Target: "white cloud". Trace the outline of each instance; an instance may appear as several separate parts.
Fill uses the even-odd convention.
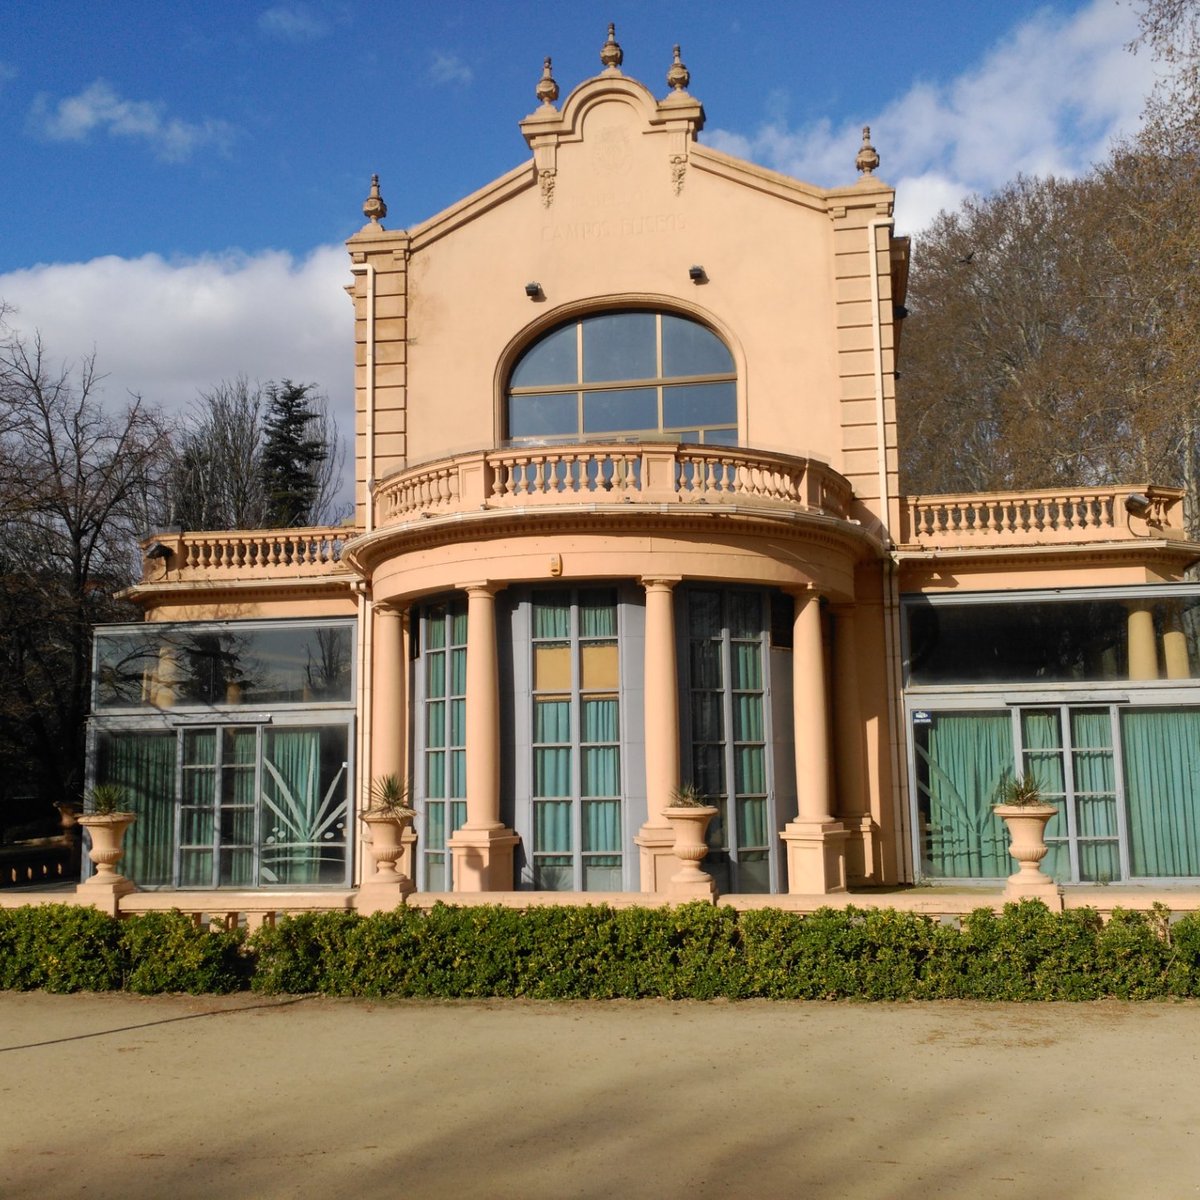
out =
[[[327,35],[328,27],[307,5],[300,3],[285,3],[268,8],[259,16],[258,23],[260,30],[268,36],[297,43],[317,40]]]
[[[1136,33],[1136,16],[1130,6],[1097,0],[1069,17],[1044,10],[1016,28],[973,67],[948,82],[915,81],[907,92],[874,114],[862,114],[883,161],[878,174],[897,187],[897,228],[902,232],[920,231],[939,210],[974,192],[988,192],[1020,173],[1078,175],[1104,155],[1114,139],[1134,133],[1145,96],[1153,83],[1154,67],[1149,55],[1132,56],[1125,48]],[[848,123],[836,129],[824,120],[796,129],[776,116],[751,134],[716,129],[705,139],[712,145],[819,184],[847,183],[854,177],[853,162],[860,140],[860,125]]]
[[[315,383],[328,394],[344,438],[353,436],[352,376],[352,307],[342,288],[351,278],[344,246],[323,246],[300,261],[278,251],[168,261],[154,254],[132,259],[105,257],[82,263],[44,265],[0,275],[0,298],[15,308],[8,322],[27,336],[40,332],[53,359],[76,361],[95,350],[104,403],[118,408],[134,393],[174,414],[182,412],[215,383],[244,374],[253,382],[284,378]]]
[[[224,121],[209,119],[196,123],[169,116],[161,102],[123,99],[104,79],[98,79],[77,94],[54,102],[45,94],[37,96],[29,115],[29,128],[37,135],[52,141],[85,141],[96,131],[115,137],[143,139],[161,160],[174,162],[186,160],[195,149],[205,145],[228,146],[234,134],[233,127]]]
[[[460,58],[454,54],[434,52],[429,70],[429,77],[434,84],[468,86],[473,80],[473,70]]]

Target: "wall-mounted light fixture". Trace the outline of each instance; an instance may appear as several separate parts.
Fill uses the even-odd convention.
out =
[[[145,550],[145,557],[148,559],[161,559],[165,560],[171,558],[174,553],[173,549],[169,546],[159,541],[155,541]]]
[[[540,282],[532,281],[526,284],[524,289],[527,297],[533,300],[544,298]]]
[[[689,269],[688,273],[689,277],[693,283],[699,285],[707,282],[708,278],[703,265],[692,265]]]
[[[1152,501],[1146,494],[1134,492],[1127,495],[1124,500],[1124,505],[1127,512],[1132,516],[1145,519],[1152,509]]]

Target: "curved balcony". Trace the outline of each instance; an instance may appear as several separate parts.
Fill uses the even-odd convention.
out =
[[[377,527],[487,509],[527,509],[557,506],[694,503],[747,505],[812,513],[846,520],[853,495],[847,480],[823,462],[779,454],[725,447],[682,446],[659,443],[587,443],[478,451],[408,469],[387,478],[377,487],[374,498]]]

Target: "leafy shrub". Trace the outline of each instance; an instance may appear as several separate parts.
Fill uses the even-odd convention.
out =
[[[64,904],[0,909],[0,989],[13,990],[41,989],[56,993],[117,990],[122,986],[119,922],[90,906]]]
[[[190,918],[175,910],[170,912],[151,912],[123,921],[120,926],[121,946],[125,963],[124,988],[135,993],[148,994],[175,992],[194,994],[222,994],[240,990],[246,986],[248,966],[241,953],[243,937],[239,930],[213,930],[197,927]]]

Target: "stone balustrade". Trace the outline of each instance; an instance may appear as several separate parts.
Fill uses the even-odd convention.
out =
[[[1135,485],[1107,488],[913,496],[902,499],[902,541],[926,549],[972,548],[1132,540],[1150,537],[1182,537],[1182,489]],[[1127,508],[1127,497],[1138,497],[1134,508]]]
[[[358,531],[344,527],[310,527],[275,530],[205,531],[157,534],[143,543],[144,567],[143,582],[233,579],[248,576],[267,578],[324,576],[342,572],[341,555],[343,547]]]
[[[383,481],[375,492],[377,523],[382,526],[416,519],[485,510],[555,505],[654,503],[757,504],[786,507],[846,519],[852,497],[849,483],[825,463],[779,454],[730,448],[648,443],[594,443],[556,446],[532,446],[469,453],[403,471]]]

